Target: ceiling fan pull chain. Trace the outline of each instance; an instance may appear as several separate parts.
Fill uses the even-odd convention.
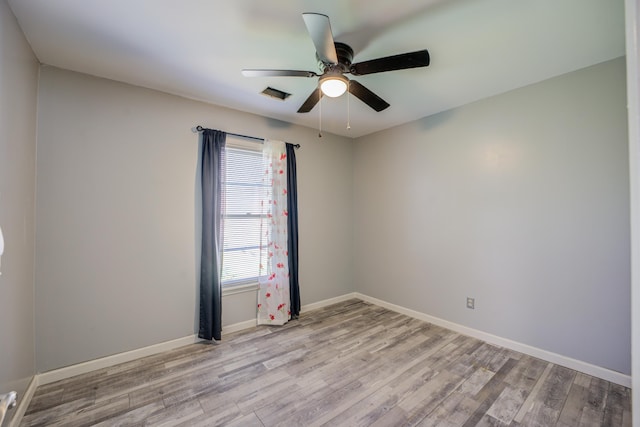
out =
[[[347,83],[347,111],[347,130],[351,130],[350,121],[350,79]]]
[[[319,104],[319,132],[318,137],[322,139],[322,94],[319,87],[318,86]]]

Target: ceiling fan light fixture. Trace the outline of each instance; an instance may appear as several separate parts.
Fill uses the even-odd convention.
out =
[[[320,78],[320,87],[324,95],[331,97],[338,97],[345,93],[347,89],[348,82],[347,78],[340,74],[333,74]]]

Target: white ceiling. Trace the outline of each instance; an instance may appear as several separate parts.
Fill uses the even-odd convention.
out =
[[[378,114],[354,97],[349,98],[351,129],[347,130],[347,97],[322,100],[322,130],[346,136],[357,137],[404,123],[480,99],[624,55],[624,1],[620,0],[336,0],[326,1],[300,0],[101,0],[7,0],[38,59],[45,64],[150,88],[310,127],[318,127],[319,107],[306,114],[295,113],[316,86],[316,79],[287,77],[247,78],[239,73],[242,68],[271,68],[318,71],[314,48],[301,16],[303,12],[325,13],[330,17],[335,40],[349,44],[355,51],[355,62],[428,48],[431,55],[430,67],[353,77],[392,105]],[[284,102],[259,94],[267,85],[293,94]]]

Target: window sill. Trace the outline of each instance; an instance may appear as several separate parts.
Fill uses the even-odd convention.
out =
[[[257,281],[252,283],[248,283],[240,285],[232,286],[227,287],[222,289],[222,296],[225,296],[237,294],[257,291],[259,287]]]

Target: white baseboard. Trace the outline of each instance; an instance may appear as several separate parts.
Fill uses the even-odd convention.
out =
[[[303,305],[301,307],[301,312],[305,311],[309,311],[321,308],[355,298],[359,298],[357,293],[353,292],[355,293],[350,293],[340,296],[332,298],[309,304]]]
[[[222,335],[224,335],[250,328],[257,326],[257,319],[252,319],[240,322],[226,326],[223,326],[222,331]]]
[[[19,426],[30,403],[37,387],[40,385],[38,375],[34,375],[29,384],[27,388],[24,392],[22,396],[18,396],[18,404],[16,408],[16,412],[14,413],[10,423],[7,425],[10,427],[17,427]]]
[[[108,367],[121,363],[152,355],[194,343],[200,341],[196,335],[189,336],[133,350],[69,366],[38,374],[39,385],[47,384],[81,374]]]
[[[359,293],[355,293],[355,297],[375,305],[380,306],[399,313],[440,326],[453,331],[485,341],[489,343],[513,350],[522,353],[559,365],[630,388],[632,383],[631,376],[627,375],[605,368],[545,350],[497,336],[432,316]]]

